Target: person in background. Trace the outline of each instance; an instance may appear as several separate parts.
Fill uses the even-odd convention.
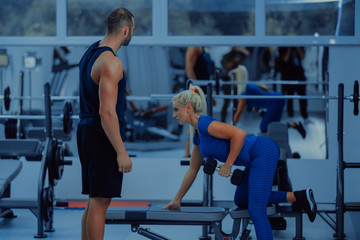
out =
[[[273,239],[272,230],[266,211],[268,204],[275,204],[283,202],[290,202],[295,203],[301,209],[305,210],[311,222],[315,220],[317,211],[317,207],[312,189],[307,189],[293,192],[279,191],[272,191],[272,185],[279,158],[280,152],[278,145],[268,137],[262,136],[247,136],[246,132],[235,126],[218,121],[216,119],[206,116],[206,100],[203,92],[199,86],[191,86],[189,90],[186,90],[174,96],[172,102],[174,111],[173,115],[180,124],[190,124],[191,128],[191,135],[194,145],[190,161],[190,166],[185,175],[181,185],[178,191],[174,197],[163,209],[179,210],[181,206],[181,202],[183,198],[192,185],[202,164],[204,158],[213,158],[223,163],[219,167],[219,175],[225,177],[229,177],[233,166],[245,166],[245,174],[243,182],[236,189],[234,199],[235,204],[239,207],[247,208],[251,219],[254,224],[257,239]]]
[[[281,73],[281,80],[294,81],[306,81],[305,71],[303,67],[302,62],[305,57],[305,48],[297,46],[298,47],[279,47],[278,51],[278,55],[275,60],[275,66],[274,77],[276,77],[277,73]],[[282,94],[287,95],[292,95],[296,94],[301,95],[306,95],[306,84],[282,84]],[[300,107],[300,112],[303,119],[306,124],[308,122],[307,99],[299,99]],[[293,99],[287,99],[287,112],[289,117],[294,117]]]
[[[119,8],[112,11],[107,18],[107,31],[103,39],[92,44],[84,53],[79,63],[80,77],[80,120],[77,131],[77,145],[82,168],[82,194],[90,195],[81,221],[81,239],[103,239],[105,227],[105,215],[108,207],[113,197],[120,197],[122,185],[123,174],[132,171],[132,163],[128,155],[123,142],[125,138],[125,120],[124,115],[126,88],[126,79],[122,63],[116,55],[121,46],[127,46],[132,38],[135,25],[133,13],[124,8]]]
[[[263,115],[260,125],[260,130],[262,134],[267,133],[268,125],[272,122],[280,122],[281,120],[285,105],[285,99],[269,98],[249,99],[243,98],[238,101],[238,103],[234,117],[234,125],[238,122],[242,113],[246,106],[252,108],[266,109]],[[240,94],[245,95],[273,96],[281,96],[281,93],[271,91],[266,87],[261,85],[255,84],[246,84],[245,90]],[[289,128],[296,129],[304,139],[306,136],[306,131],[301,122],[297,122],[299,123],[293,122],[286,123]]]
[[[185,59],[185,68],[187,79],[198,80],[210,80],[213,72],[214,67],[214,63],[210,55],[206,50],[205,47],[195,46],[189,46],[187,49]],[[185,150],[184,157],[190,157],[190,142],[188,137],[189,135],[189,128],[186,134],[187,137],[185,141]],[[206,85],[200,87],[206,95]]]
[[[237,81],[248,81],[248,74],[247,69],[242,63],[245,58],[249,55],[249,51],[245,48],[241,47],[232,47],[231,51],[226,54],[222,57],[221,64],[224,70],[222,77],[223,81],[230,81],[232,77],[231,75],[233,69],[237,69],[239,73],[237,77],[242,79]],[[228,107],[231,99],[225,99],[221,111],[221,121],[226,123],[227,111]],[[223,94],[226,95],[231,95],[232,93],[231,89],[233,85],[226,84],[222,86]],[[238,91],[234,87],[234,95],[236,95]],[[236,103],[238,101],[233,101]]]
[[[189,46],[187,49],[185,59],[185,69],[187,77],[187,79],[198,80],[210,80],[213,72],[214,67],[214,63],[209,53],[207,52],[205,47],[195,46]],[[202,90],[206,95],[206,86],[201,86]]]

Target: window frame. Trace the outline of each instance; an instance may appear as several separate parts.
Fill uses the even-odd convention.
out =
[[[360,1],[355,0],[355,11],[354,36],[321,36],[317,37],[313,36],[266,36],[266,28],[265,1],[261,0],[255,0],[255,36],[168,36],[168,0],[152,0],[152,9],[153,19],[152,24],[153,32],[153,36],[133,36],[131,43],[132,46],[140,45],[181,46],[197,45],[214,46],[218,45],[227,46],[237,45],[248,46],[277,46],[289,44],[294,45],[308,46],[310,45],[314,46],[319,45],[323,46],[336,45],[360,45]],[[50,46],[64,45],[69,46],[88,45],[104,36],[67,36],[67,0],[56,0],[56,36],[26,37],[28,36],[4,37],[0,37],[0,46],[10,46],[14,45],[33,46],[39,45]]]

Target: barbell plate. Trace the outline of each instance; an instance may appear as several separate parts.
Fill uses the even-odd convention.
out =
[[[72,130],[72,125],[73,121],[72,121],[71,117],[73,113],[72,106],[70,102],[66,102],[64,106],[63,113],[63,129],[65,134],[69,134]]]

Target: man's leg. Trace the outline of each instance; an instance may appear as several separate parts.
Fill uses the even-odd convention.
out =
[[[86,229],[86,225],[88,214],[89,205],[90,199],[88,199],[87,205],[82,216],[81,223],[81,240],[88,240]]]
[[[86,213],[87,217],[86,218],[86,230],[87,236],[89,240],[102,240],[104,236],[105,222],[105,215],[108,207],[111,201],[111,198],[91,197],[90,196],[88,203],[87,209],[85,210],[84,214]]]

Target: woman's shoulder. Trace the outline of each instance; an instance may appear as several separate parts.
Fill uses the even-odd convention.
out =
[[[213,118],[208,116],[202,115],[202,117],[201,115],[199,119],[198,126],[199,132],[205,132],[207,133],[208,126],[214,121],[215,121],[217,120]]]
[[[199,123],[203,124],[209,122],[215,121],[217,120],[209,116],[203,115],[202,114],[199,118]]]

